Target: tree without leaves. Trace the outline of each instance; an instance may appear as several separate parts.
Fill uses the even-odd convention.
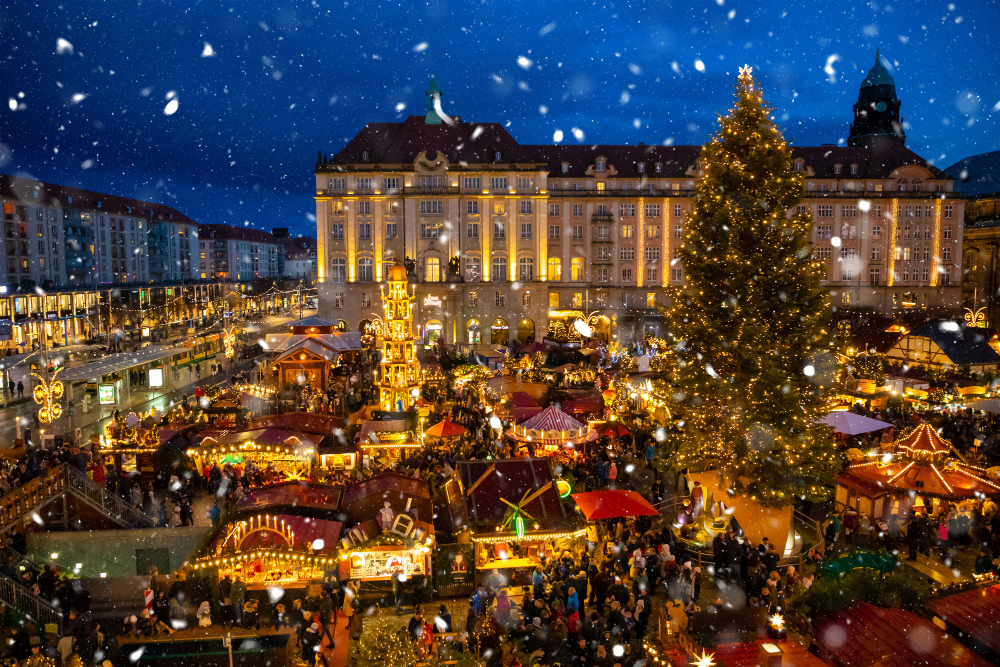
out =
[[[820,286],[826,266],[813,256],[810,238],[812,215],[786,215],[802,199],[802,174],[793,171],[791,152],[774,122],[748,67],[740,71],[734,108],[720,120],[720,131],[701,149],[702,174],[678,255],[686,271],[686,285],[672,294],[671,305],[665,309],[677,355],[673,381],[675,402],[685,424],[675,440],[678,452],[677,466],[721,470],[733,488],[767,505],[787,505],[799,498],[824,499],[841,462],[826,428],[814,424],[824,413],[826,388],[835,380],[828,292]]]

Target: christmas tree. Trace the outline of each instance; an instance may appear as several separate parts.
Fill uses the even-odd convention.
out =
[[[826,266],[814,257],[810,240],[812,215],[794,212],[803,192],[802,174],[793,170],[791,152],[775,123],[748,66],[740,70],[734,107],[720,121],[720,131],[701,149],[700,160],[701,176],[678,254],[686,273],[686,286],[674,292],[666,313],[676,354],[673,396],[683,420],[682,433],[674,439],[677,449],[676,467],[721,470],[731,488],[767,505],[787,505],[799,498],[824,499],[840,463],[827,429],[814,423],[824,415],[826,389],[836,378],[828,294],[820,285]]]
[[[416,656],[413,644],[405,628],[396,626],[396,631],[392,631],[393,624],[375,615],[366,619],[366,632],[359,642],[357,667],[413,667],[416,662]]]

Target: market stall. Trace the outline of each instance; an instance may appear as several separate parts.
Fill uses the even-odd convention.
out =
[[[408,429],[406,420],[393,420],[391,421],[367,421],[362,424],[358,439],[358,448],[362,456],[362,463],[367,466],[372,462],[377,460],[387,464],[406,456],[406,450],[418,449],[422,447],[419,436],[412,431]]]
[[[518,451],[527,450],[535,455],[576,457],[578,446],[597,439],[598,435],[596,431],[553,406],[550,406],[543,411],[519,425],[514,426],[506,431],[506,436],[516,443],[521,443],[518,447]]]
[[[465,492],[452,505],[453,515],[461,517],[464,524],[470,526],[472,542],[474,546],[474,566],[477,580],[482,581],[496,568],[511,585],[527,584],[534,568],[567,552],[579,557],[586,531],[584,524],[564,512],[556,479],[552,475],[551,462],[543,458],[458,462],[458,472]]]
[[[299,479],[308,478],[315,454],[315,446],[309,441],[290,435],[280,442],[257,442],[252,435],[258,432],[246,432],[242,434],[232,434],[225,436],[204,438],[198,446],[187,451],[199,470],[216,465],[244,465],[250,462],[262,469],[270,468],[286,479]]]
[[[871,461],[867,457],[849,465],[843,474],[837,479],[836,498],[837,504],[854,508],[859,512],[875,518],[887,519],[894,513],[903,521],[912,510],[935,516],[951,503],[957,505],[960,511],[969,512],[987,497],[1000,497],[1000,484],[989,479],[985,469],[968,464],[962,456],[927,423],[922,423],[901,434],[894,444],[892,453],[886,456],[880,454]]]
[[[104,424],[94,452],[95,458],[106,465],[112,465],[118,474],[126,477],[137,473],[147,478],[153,478],[156,473],[156,459],[155,455],[161,444],[159,420],[157,411],[152,410],[142,415],[132,412],[125,416],[116,416]]]
[[[193,565],[194,569],[215,568],[220,580],[224,577],[245,581],[248,591],[263,590],[276,585],[284,589],[304,588],[311,582],[322,580],[326,571],[336,567],[338,561],[332,552],[338,542],[341,526],[340,522],[284,514],[274,515],[260,514],[225,526],[203,556],[196,559]]]

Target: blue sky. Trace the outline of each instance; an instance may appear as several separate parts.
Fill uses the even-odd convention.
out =
[[[1000,103],[997,2],[736,2],[729,0],[598,2],[571,0],[489,2],[429,0],[425,2],[151,0],[19,1],[0,7],[0,171],[170,204],[199,221],[244,224],[263,229],[287,225],[296,234],[313,235],[312,171],[317,149],[333,155],[367,122],[395,120],[423,112],[428,76],[435,75],[445,93],[444,110],[468,120],[502,122],[521,143],[548,143],[559,129],[567,141],[603,143],[703,143],[730,102],[738,66],[752,64],[788,138],[799,146],[845,140],[858,87],[879,49],[895,80],[911,148],[943,168],[968,155],[998,149]]]

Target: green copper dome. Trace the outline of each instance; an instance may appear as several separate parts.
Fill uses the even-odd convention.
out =
[[[894,80],[885,67],[881,64],[879,52],[877,50],[875,65],[869,71],[866,77],[861,84],[862,87],[878,86],[885,85],[894,87]]]

